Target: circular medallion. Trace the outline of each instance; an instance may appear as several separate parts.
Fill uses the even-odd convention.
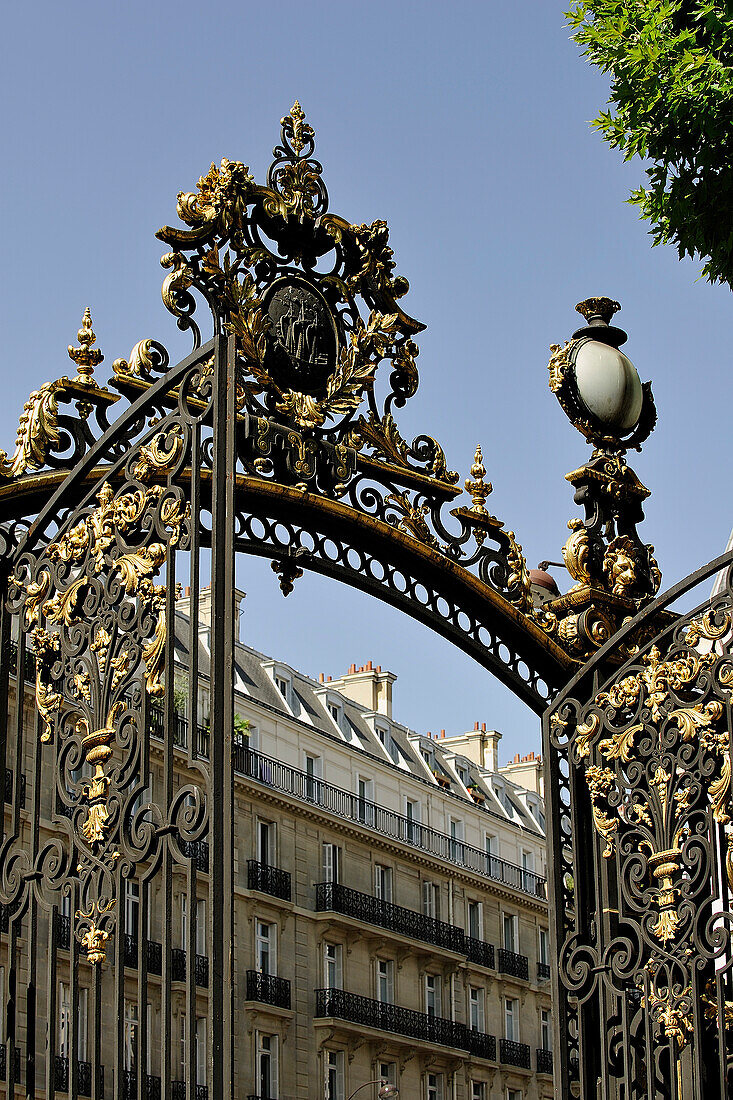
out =
[[[313,285],[298,276],[287,276],[273,283],[264,296],[263,304],[270,320],[271,347],[269,369],[275,381],[283,390],[292,390],[318,397],[325,393],[326,382],[335,369],[338,349],[338,338],[334,319],[325,299]]]

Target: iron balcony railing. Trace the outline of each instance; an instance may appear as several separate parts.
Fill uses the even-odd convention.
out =
[[[400,1006],[364,997],[339,989],[316,989],[316,1017],[332,1017],[415,1039],[468,1051],[481,1057],[496,1060],[496,1043],[494,1037],[468,1028],[463,1024],[441,1017],[404,1008]]]
[[[553,1074],[553,1054],[552,1049],[536,1048],[536,1059],[537,1073]]]
[[[316,910],[321,911],[334,911],[378,926],[461,954],[465,954],[464,932],[461,928],[426,916],[419,912],[396,905],[373,896],[349,888],[339,883],[318,883],[316,887]]]
[[[246,999],[286,1009],[291,1009],[291,984],[289,980],[274,975],[266,974],[253,970],[247,970],[246,975]]]
[[[529,980],[529,963],[527,957],[512,951],[507,950],[503,948],[499,948],[497,954],[497,968],[500,973],[525,980]]]
[[[54,1063],[54,1089],[61,1092],[69,1092],[69,1058],[62,1056],[56,1055]],[[84,1061],[77,1061],[77,1091],[80,1096],[92,1096],[92,1067],[90,1062]],[[104,1088],[104,1080],[103,1067],[100,1066],[100,1084],[102,1096]]]
[[[124,1070],[122,1073],[122,1087],[120,1100],[137,1100],[137,1070]],[[161,1081],[160,1077],[149,1074],[145,1074],[146,1086],[146,1096],[147,1100],[160,1100],[161,1094]]]
[[[537,966],[538,978],[539,981],[548,981],[551,976],[550,964],[543,962],[538,962]]]
[[[12,802],[13,792],[13,773],[10,768],[5,768],[4,801],[9,804]],[[25,774],[20,774],[20,807],[24,810],[26,803],[26,778]]]
[[[160,975],[162,970],[162,945],[159,941],[146,940],[145,945],[147,968],[149,973]],[[126,967],[138,968],[139,944],[137,935],[124,932],[123,949],[123,962]]]
[[[182,853],[185,857],[193,859],[197,870],[207,873],[209,869],[209,845],[207,840],[203,839],[192,841],[184,840],[180,841],[180,848]]]
[[[13,1078],[14,1082],[20,1082],[21,1056],[20,1047],[14,1047],[13,1070]],[[0,1047],[0,1080],[5,1081],[7,1076],[6,1072],[7,1068],[7,1047],[3,1043]]]
[[[184,1081],[177,1080],[171,1082],[171,1092],[172,1100],[186,1100],[186,1086]],[[195,1100],[208,1100],[208,1086],[204,1084],[196,1084],[194,1087],[194,1094]]]
[[[35,654],[26,647],[24,655],[24,681],[31,682],[35,681],[36,675],[36,661]],[[14,674],[16,670],[18,649],[17,642],[11,641],[9,644],[9,653],[11,664],[11,674]]]
[[[465,936],[465,953],[470,961],[492,969],[495,967],[495,950],[494,945],[479,939],[469,936]]]
[[[529,1069],[531,1068],[531,1052],[530,1045],[503,1038],[500,1041],[499,1061],[503,1064]]]
[[[234,746],[234,765],[237,772],[305,802],[311,803],[343,819],[353,821],[382,835],[408,844],[430,854],[542,899],[546,898],[546,880],[542,877],[406,817],[360,797],[240,744]]]
[[[282,869],[251,859],[247,861],[248,875],[248,889],[260,891],[274,897],[287,901],[291,901],[291,875]]]
[[[71,922],[70,917],[58,912],[55,915],[55,937],[56,947],[67,950],[70,948]]]
[[[187,953],[185,949],[173,948],[171,954],[172,981],[186,981]],[[196,953],[194,969],[195,985],[207,987],[209,978],[209,961],[207,956]]]
[[[174,712],[173,719],[173,742],[176,747],[187,749],[189,745],[189,720],[178,712]],[[152,704],[149,709],[150,734],[159,739],[164,738],[165,719],[163,706]],[[209,752],[210,731],[208,726],[199,724],[196,729],[195,741],[194,745],[197,755],[208,758]]]

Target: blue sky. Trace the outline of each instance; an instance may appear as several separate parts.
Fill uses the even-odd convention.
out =
[[[284,115],[297,96],[314,126],[332,209],[356,222],[387,218],[399,270],[412,284],[404,306],[429,326],[420,338],[421,389],[399,418],[405,436],[425,431],[442,441],[451,467],[466,475],[479,440],[494,491],[488,505],[515,531],[531,565],[558,555],[575,508],[565,475],[589,453],[547,388],[548,344],[566,339],[579,322],[573,306],[583,297],[604,292],[623,303],[617,322],[630,333],[626,349],[644,379],[652,379],[660,417],[658,427],[633,465],[653,493],[644,526],[669,585],[723,549],[732,523],[725,443],[729,433],[730,291],[701,282],[698,264],[678,261],[674,249],[651,249],[647,230],[624,200],[643,175],[639,164],[624,164],[587,125],[607,98],[607,80],[584,63],[565,28],[561,5],[551,0],[426,3],[189,3],[85,3],[9,5],[5,13],[0,77],[4,106],[1,225],[4,241],[0,302],[3,330],[0,444],[10,451],[21,406],[32,388],[71,369],[66,353],[88,304],[105,358],[101,375],[142,336],[160,339],[175,357],[189,348],[161,303],[158,226],[175,221],[175,194],[192,188],[213,159],[242,159],[262,180]],[[396,613],[345,588],[306,576],[284,601],[266,564],[247,562],[241,580],[248,593],[244,633],[252,644],[312,674],[339,674],[370,659],[398,673],[395,716],[419,730],[462,732],[479,719],[504,731],[505,755],[538,747],[538,725],[531,714],[468,659]]]

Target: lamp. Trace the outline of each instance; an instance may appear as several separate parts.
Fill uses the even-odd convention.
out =
[[[381,1085],[377,1094],[380,1100],[391,1100],[399,1095],[399,1089],[397,1085],[389,1083],[385,1078],[381,1077],[380,1078],[370,1081],[364,1083],[351,1093],[347,1100],[351,1100],[358,1092],[367,1087],[373,1085]]]

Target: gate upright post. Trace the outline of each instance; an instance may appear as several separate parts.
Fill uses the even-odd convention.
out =
[[[216,342],[213,417],[211,570],[212,586],[211,663],[211,693],[212,709],[210,761],[210,894],[209,915],[211,946],[211,995],[209,999],[210,1042],[207,1072],[212,1100],[231,1100],[234,1083],[233,1045],[232,1040],[234,927],[233,922],[233,766],[234,604],[234,519],[235,441],[237,417],[235,386],[235,346],[233,337],[219,337]]]

